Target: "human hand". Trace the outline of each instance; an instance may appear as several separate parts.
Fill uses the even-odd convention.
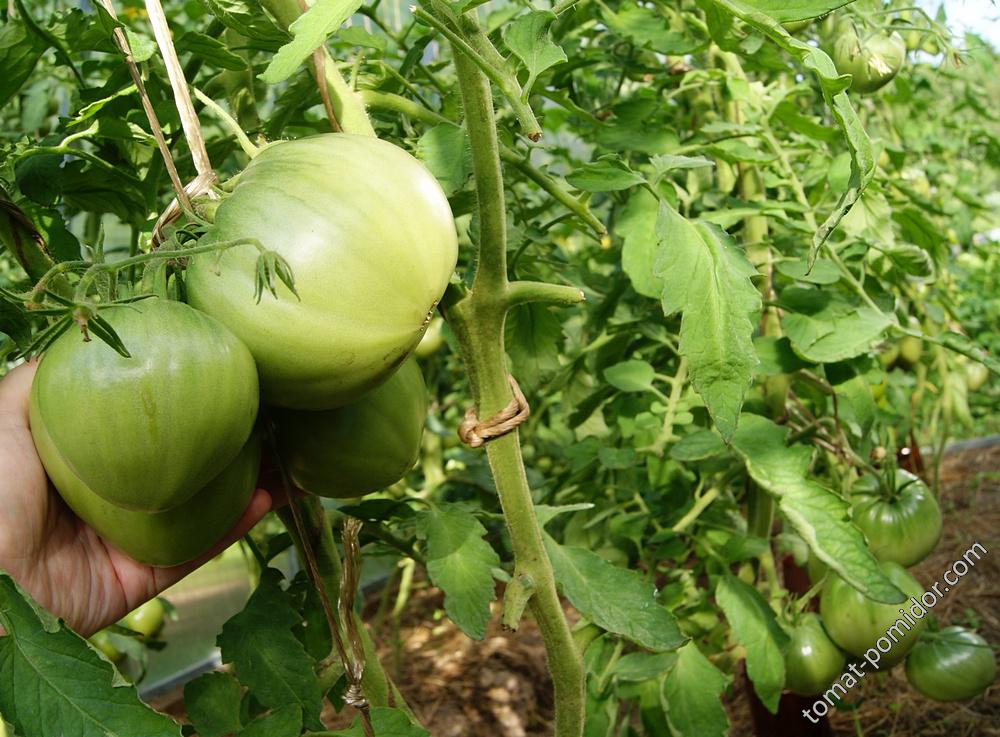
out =
[[[18,367],[0,381],[0,556],[0,568],[9,573],[35,600],[85,637],[112,623],[187,575],[240,538],[272,507],[271,495],[261,489],[256,490],[238,524],[217,546],[197,560],[176,567],[156,568],[140,564],[104,541],[74,515],[48,481],[36,451],[29,427],[29,395],[36,366],[34,362]]]

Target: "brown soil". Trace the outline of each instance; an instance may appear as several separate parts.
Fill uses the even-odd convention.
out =
[[[544,649],[535,623],[526,619],[516,633],[501,630],[497,608],[484,641],[472,642],[444,616],[440,591],[418,585],[399,624],[398,640],[391,622],[383,617],[374,634],[383,661],[423,725],[436,737],[531,737],[551,734],[552,693],[544,663]],[[932,611],[942,624],[973,624],[990,643],[1000,643],[1000,555],[995,554],[1000,526],[1000,446],[985,450],[968,450],[946,456],[941,471],[941,505],[946,519],[944,536],[933,554],[910,572],[926,585],[934,581],[975,542],[980,542],[990,551]],[[852,692],[849,704],[829,716],[833,737],[1000,737],[1000,687],[995,686],[971,702],[945,705],[925,698],[908,686],[901,666],[878,680],[867,678]],[[736,685],[725,698],[732,725],[730,737],[755,737],[746,690]],[[326,714],[331,727],[339,728],[353,721],[354,714]],[[378,601],[371,601],[367,612],[377,620]]]
[[[495,615],[485,642],[477,643],[466,637],[443,615],[441,597],[434,589],[417,592],[402,624],[400,666],[397,683],[433,737],[528,737],[550,733],[552,713],[551,692],[544,666],[544,651],[535,623],[526,620],[517,633],[501,631]],[[927,585],[936,580],[974,542],[981,542],[990,551],[932,611],[942,624],[973,624],[990,643],[1000,643],[1000,556],[993,553],[1000,543],[1000,446],[985,450],[969,450],[947,455],[941,469],[941,505],[946,519],[944,536],[933,554],[910,572]],[[830,715],[834,737],[1000,737],[1000,687],[995,686],[970,703],[942,704],[925,698],[908,686],[901,666],[878,681],[871,679],[853,692],[849,707]],[[745,689],[734,687],[726,702],[732,724],[731,737],[754,736]],[[385,626],[379,632],[384,663],[392,663],[391,629]]]

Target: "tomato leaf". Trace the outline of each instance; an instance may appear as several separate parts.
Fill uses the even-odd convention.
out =
[[[788,311],[782,320],[782,326],[791,342],[793,348],[800,357],[815,363],[831,363],[848,359],[870,351],[893,321],[889,316],[869,306],[848,300],[830,291],[789,287],[782,292],[781,305]]]
[[[524,387],[537,386],[549,377],[559,368],[559,353],[564,341],[562,324],[550,307],[539,302],[519,306],[508,314],[504,344],[514,366],[514,373],[521,381]]]
[[[700,4],[708,5],[739,18],[795,58],[816,75],[828,106],[848,145],[851,155],[851,175],[846,189],[841,195],[833,210],[815,233],[809,253],[810,266],[815,260],[819,250],[844,216],[856,202],[875,174],[875,154],[871,142],[846,92],[850,77],[839,74],[831,58],[821,49],[793,37],[780,25],[779,20],[796,20],[811,16],[812,8],[827,4],[803,0],[791,5],[790,12],[784,4],[767,0],[700,0]],[[838,2],[834,7],[846,4]]]
[[[5,105],[21,88],[31,75],[37,63],[47,47],[37,36],[29,31],[24,23],[18,20],[12,19],[0,26],[0,67],[5,71],[0,77],[0,106]]]
[[[325,43],[326,39],[357,11],[361,4],[361,0],[318,0],[291,24],[289,30],[293,36],[292,40],[282,46],[274,56],[266,69],[259,77],[266,83],[272,85],[283,81],[292,76],[302,62]]]
[[[38,737],[133,737],[138,734],[150,737],[179,737],[181,728],[170,719],[150,709],[140,701],[134,686],[125,682],[110,663],[87,645],[86,641],[40,607],[6,574],[0,572],[0,622],[7,634],[0,638],[0,711],[18,733]]]
[[[656,652],[674,650],[685,642],[686,638],[680,633],[673,615],[656,600],[654,587],[636,571],[620,568],[587,549],[561,545],[543,531],[544,542],[559,585],[567,598],[582,615],[602,628]]]
[[[665,203],[661,201],[656,226],[658,254],[654,273],[663,280],[662,307],[666,317],[681,311],[680,353],[688,358],[691,377],[695,388],[702,397],[723,438],[728,440],[735,431],[744,396],[750,385],[753,368],[758,362],[751,343],[755,327],[752,317],[761,310],[760,294],[749,279],[758,272],[722,229],[703,223],[689,221]]]
[[[662,694],[668,721],[676,737],[724,737],[729,731],[728,720],[720,698],[730,679],[721,672],[704,656],[694,642],[688,642],[678,652],[677,662],[663,681]]]
[[[184,689],[184,703],[189,720],[197,731],[199,737],[220,737],[237,732],[242,728],[241,710],[242,694],[239,682],[232,676],[226,673],[214,672],[204,674],[186,685]]]
[[[603,192],[624,190],[642,183],[644,179],[641,175],[631,170],[627,164],[619,159],[601,159],[588,164],[573,172],[566,177],[567,182],[578,189],[589,192]]]
[[[371,710],[372,724],[376,737],[429,737],[429,733],[421,727],[412,723],[406,713],[398,709],[383,707],[376,707]],[[352,724],[350,728],[329,733],[331,737],[365,737],[366,733],[359,717]]]
[[[462,127],[448,123],[442,123],[427,130],[418,141],[415,153],[437,179],[447,195],[451,196],[463,188],[472,171],[471,150],[468,137]]]
[[[758,696],[771,713],[776,713],[785,678],[784,653],[788,646],[789,637],[777,622],[774,612],[768,603],[756,589],[731,574],[727,574],[719,578],[716,588],[716,600],[732,627],[734,639],[746,649],[746,663],[747,673]]]
[[[781,22],[803,20],[819,17],[831,11],[849,4],[852,0],[791,0],[743,0],[743,4],[764,12],[777,21]]]
[[[895,603],[905,600],[903,594],[883,573],[868,548],[860,530],[849,521],[849,503],[808,477],[812,454],[811,448],[801,445],[786,446],[788,430],[759,415],[743,414],[739,428],[732,439],[732,447],[743,459],[752,479],[777,499],[779,509],[819,558],[826,563],[852,586],[870,598],[886,603]]]
[[[522,98],[526,100],[538,76],[546,70],[567,60],[567,56],[561,47],[553,42],[548,28],[557,16],[549,11],[532,11],[516,19],[505,26],[503,33],[504,41],[513,54],[517,56],[528,70],[528,78],[523,88]]]
[[[417,517],[418,535],[427,542],[426,567],[432,582],[445,592],[445,609],[449,616],[469,637],[480,640],[484,637],[491,612],[490,603],[496,599],[492,570],[500,565],[500,558],[490,544],[483,539],[487,531],[474,515],[454,505],[432,507]]]
[[[224,662],[234,664],[239,680],[250,689],[255,699],[266,707],[277,708],[291,703],[301,707],[305,722],[311,729],[323,729],[319,718],[322,696],[315,672],[315,663],[291,630],[302,622],[281,586],[282,576],[276,569],[267,568],[262,573],[259,585],[242,612],[236,615],[225,624],[218,640]]]
[[[626,392],[647,392],[652,390],[655,376],[655,371],[652,365],[645,361],[639,360],[629,360],[612,365],[605,370],[604,377],[608,383],[620,390]]]
[[[656,225],[659,202],[656,198],[643,187],[632,192],[615,225],[615,232],[624,239],[621,257],[622,267],[637,292],[643,296],[660,299],[663,289],[663,282],[654,272],[657,250]]]
[[[238,733],[240,737],[298,737],[302,732],[303,722],[301,708],[293,703],[277,708],[265,715],[259,716],[252,721],[247,727]]]

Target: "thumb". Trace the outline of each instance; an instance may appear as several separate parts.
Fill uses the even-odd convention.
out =
[[[0,415],[6,423],[12,423],[26,427],[28,423],[29,403],[31,386],[37,367],[37,361],[33,359],[15,368],[0,380]]]

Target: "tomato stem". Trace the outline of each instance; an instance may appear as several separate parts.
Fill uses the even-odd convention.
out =
[[[455,63],[466,116],[466,125],[471,143],[479,213],[478,264],[471,291],[463,295],[453,291],[442,307],[457,340],[468,372],[472,394],[481,418],[489,417],[504,407],[511,399],[504,349],[504,324],[512,292],[520,298],[544,298],[566,304],[580,301],[580,292],[566,287],[508,282],[506,258],[506,210],[491,90],[487,78],[474,62],[456,50]],[[487,455],[511,539],[515,561],[514,579],[532,583],[514,591],[518,598],[508,610],[511,615],[527,601],[543,637],[555,693],[555,736],[560,737],[579,737],[584,727],[584,670],[556,590],[555,576],[546,552],[524,468],[517,429],[486,444]]]

